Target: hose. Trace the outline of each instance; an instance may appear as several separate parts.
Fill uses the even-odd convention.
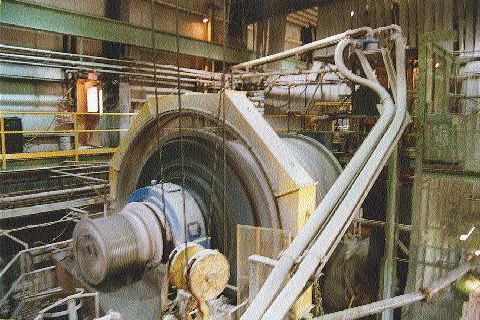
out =
[[[352,183],[377,145],[393,119],[395,111],[395,106],[392,99],[384,87],[376,82],[356,76],[347,69],[343,61],[343,52],[345,48],[352,41],[343,39],[337,46],[335,57],[335,63],[339,69],[340,73],[347,75],[349,79],[362,85],[372,88],[381,98],[381,102],[385,107],[379,119],[341,174],[300,232],[293,240],[291,244],[284,252],[257,295],[241,318],[244,320],[253,320],[260,319],[273,299],[277,296],[279,290],[287,276],[301,254],[309,245],[332,212],[343,199]]]
[[[294,274],[265,313],[263,319],[278,319],[284,317],[303,290],[311,276],[316,272],[318,273],[323,267],[346,231],[354,217],[354,213],[360,206],[388,158],[408,122],[406,110],[406,90],[404,49],[402,36],[398,32],[395,36],[397,63],[397,96],[399,100],[396,105],[398,109],[393,120],[364,167],[352,185],[346,197],[340,204],[334,214],[305,255]],[[359,77],[352,74],[344,65],[342,55],[347,45],[352,44],[352,40],[346,38],[338,44],[335,56],[335,62],[341,72],[352,81],[359,82]],[[383,87],[379,88],[379,84],[370,80],[362,79],[365,84],[379,94],[385,106],[389,109],[395,109],[392,99]]]

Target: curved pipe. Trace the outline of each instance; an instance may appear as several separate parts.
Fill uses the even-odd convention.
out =
[[[329,65],[323,66],[322,62],[314,62],[311,69],[311,73],[307,75],[290,75],[282,76],[272,81],[270,78],[266,83],[265,94],[267,99],[273,98],[272,105],[276,105],[275,101],[284,107],[287,102],[289,110],[297,110],[305,108],[305,104],[309,105],[311,100],[332,101],[336,101],[340,100],[342,96],[351,95],[351,89],[337,73],[337,67],[333,65]],[[317,84],[308,84],[308,82],[317,82]]]
[[[346,231],[354,217],[354,213],[360,206],[388,158],[407,124],[406,99],[405,60],[402,36],[397,33],[395,37],[397,62],[397,81],[399,85],[397,89],[398,103],[398,109],[393,120],[378,145],[362,170],[350,188],[348,193],[319,235],[300,263],[297,270],[266,312],[263,319],[279,319],[286,315],[288,311],[301,293],[312,275],[319,272],[323,267]],[[356,76],[352,78],[352,73],[345,69],[340,55],[348,44],[352,44],[352,40],[344,40],[337,46],[335,61],[341,72],[348,71],[343,74],[353,81],[357,81]],[[362,79],[370,82],[369,87],[373,89],[381,96],[383,101],[388,103],[389,108],[395,108],[391,98],[382,86],[382,90],[378,90],[378,85],[369,80]]]
[[[367,34],[372,32],[372,29],[369,27],[363,27],[357,29],[351,30],[319,40],[294,48],[274,54],[268,56],[253,60],[238,64],[231,67],[232,70],[245,69],[276,61],[307,52],[317,49],[322,48],[333,45],[337,43],[346,37],[361,34]]]
[[[293,240],[291,244],[284,252],[257,295],[241,318],[244,320],[253,320],[260,319],[272,301],[277,295],[280,289],[291,269],[319,231],[332,211],[345,196],[352,182],[360,171],[392,121],[395,113],[395,106],[392,99],[386,90],[378,83],[355,75],[347,69],[343,61],[343,53],[346,46],[350,44],[351,40],[343,39],[337,46],[335,53],[335,63],[341,73],[351,80],[365,86],[372,88],[381,98],[381,102],[385,107],[383,112],[377,122],[341,174],[300,232]]]

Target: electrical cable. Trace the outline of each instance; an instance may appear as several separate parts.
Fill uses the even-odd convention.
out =
[[[223,167],[223,171],[222,206],[223,229],[224,245],[223,251],[226,255],[228,252],[227,225],[226,221],[227,219],[226,212],[226,148],[226,111],[225,104],[226,70],[226,46],[228,33],[227,29],[228,5],[228,0],[224,0],[223,4],[224,6],[223,33],[222,71],[221,93],[222,101],[222,145]]]
[[[185,255],[185,269],[188,264],[188,249],[187,245],[188,241],[187,232],[186,204],[185,183],[186,181],[184,161],[184,151],[183,130],[183,126],[182,119],[183,113],[181,100],[180,75],[180,53],[179,24],[179,10],[180,12],[179,0],[176,0],[175,17],[176,39],[176,57],[177,79],[177,86],[178,108],[178,128],[180,147],[180,157],[181,177],[182,199],[183,226],[184,230],[184,241],[186,253]]]
[[[165,196],[164,185],[163,162],[162,163],[163,153],[163,147],[160,141],[160,132],[158,131],[159,119],[158,89],[157,76],[157,53],[155,39],[154,11],[155,7],[155,0],[151,0],[150,8],[151,28],[151,45],[153,65],[153,83],[154,87],[155,115],[155,125],[157,129],[156,136],[156,148],[158,155],[158,159],[160,171],[160,179],[162,194],[162,204],[163,216],[166,216]],[[159,300],[160,317],[163,317],[163,308],[162,303],[163,299],[162,296]],[[162,289],[163,292],[163,286]]]

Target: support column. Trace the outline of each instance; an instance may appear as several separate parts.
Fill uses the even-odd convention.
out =
[[[132,111],[130,109],[131,105],[131,97],[130,84],[128,81],[120,80],[118,88],[118,111],[122,113],[128,113]],[[120,116],[119,124],[119,128],[125,131],[120,131],[120,139],[122,139],[126,132],[126,129],[130,127],[130,116]]]
[[[106,84],[107,92],[106,91],[105,112],[130,112],[130,87],[129,83],[117,75],[111,75],[107,77]],[[106,0],[106,16],[111,19],[125,22],[129,22],[130,4],[130,0]],[[126,56],[128,48],[124,45],[116,43],[103,42],[103,55],[108,58],[121,59]],[[130,124],[128,116],[115,116],[104,118],[104,127],[111,128],[128,129]],[[118,145],[119,141],[126,132],[121,131],[118,133],[108,133],[103,142],[109,147],[114,147]]]
[[[387,192],[387,206],[386,215],[385,238],[385,249],[382,282],[383,291],[381,294],[381,299],[389,299],[395,295],[396,275],[396,262],[395,227],[397,216],[398,200],[398,147],[395,147],[389,160],[388,165]],[[392,309],[387,309],[382,314],[382,320],[393,320],[393,316],[394,314]]]

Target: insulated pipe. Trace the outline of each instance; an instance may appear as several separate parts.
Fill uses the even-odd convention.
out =
[[[31,56],[26,57],[18,54],[2,53],[0,51],[0,57],[7,59],[9,59],[10,63],[16,63],[15,59],[25,59],[19,61],[30,62],[37,62],[44,63],[42,62],[53,63],[71,65],[71,67],[64,67],[67,68],[80,68],[83,70],[96,70],[100,72],[105,72],[125,75],[136,76],[140,76],[152,78],[156,75],[150,72],[146,73],[134,72],[118,70],[109,70],[103,68],[112,68],[112,65],[101,64],[90,62],[86,62],[66,60],[54,58]],[[190,74],[191,78],[180,78],[181,81],[198,83],[209,83],[214,82],[209,79],[208,80],[196,78],[196,75],[191,75]],[[156,76],[158,79],[171,80],[176,80],[178,77],[171,75],[161,75],[157,74]],[[130,69],[128,68],[119,68],[122,69]]]
[[[318,273],[323,267],[346,231],[354,217],[354,213],[360,206],[386,161],[407,123],[406,100],[405,62],[403,40],[400,34],[395,35],[398,86],[397,90],[398,106],[394,119],[377,147],[353,184],[344,200],[342,201],[332,217],[306,254],[294,274],[269,308],[262,319],[278,319],[284,317],[303,290],[311,276],[316,272]],[[342,54],[347,45],[352,43],[352,40],[344,39],[336,48],[335,61],[342,73],[352,81],[356,81],[355,75],[348,71],[343,63]],[[376,91],[386,103],[387,110],[396,108],[391,98],[382,86],[380,91],[377,84],[370,83],[369,87]]]
[[[376,91],[382,99],[381,103],[385,106],[384,111],[371,131],[329,191],[300,232],[293,240],[289,247],[285,250],[280,258],[278,263],[272,271],[257,295],[240,319],[249,320],[260,319],[278,292],[288,274],[300,255],[305,250],[312,240],[318,233],[326,219],[344,196],[347,189],[360,170],[386,130],[393,118],[395,110],[395,106],[388,92],[379,84],[352,74],[346,67],[343,62],[343,51],[350,42],[344,40],[341,45],[339,44],[336,51],[336,64],[342,74],[347,73],[352,81],[370,87]]]
[[[317,49],[336,44],[337,43],[348,36],[351,36],[361,34],[367,34],[373,31],[368,27],[363,27],[357,29],[351,30],[319,40],[294,48],[271,55],[242,63],[232,66],[232,70],[245,69],[251,68],[260,65],[273,62]]]
[[[65,100],[63,96],[51,95],[42,95],[22,94],[14,94],[10,93],[2,94],[0,92],[0,105],[16,105],[21,104],[44,105],[51,105],[55,106],[61,103]]]
[[[72,70],[85,71],[92,71],[88,68],[71,66],[67,66],[55,64],[50,64],[43,62],[33,62],[17,60],[16,61],[1,59],[0,57],[0,62],[3,63],[15,64],[33,66],[47,67],[56,68],[60,68],[67,69],[67,72]],[[119,71],[102,69],[95,69],[95,71],[100,73],[115,74],[123,75],[141,78],[146,78],[142,81],[154,81],[154,75],[135,73],[128,73]],[[173,86],[177,86],[176,78],[174,77],[167,81],[162,81],[160,80],[155,83],[159,84],[164,84]],[[192,87],[195,85],[192,83],[182,83],[182,87]],[[215,83],[204,80],[198,82],[214,85]],[[156,77],[160,79],[160,76]],[[182,82],[184,80],[181,78]]]
[[[19,51],[49,56],[53,56],[54,55],[74,59],[79,59],[80,61],[89,60],[94,60],[105,61],[110,63],[117,62],[122,63],[115,66],[121,67],[123,66],[128,67],[132,67],[131,65],[147,66],[151,66],[153,68],[154,64],[158,68],[170,69],[176,73],[179,69],[188,73],[203,75],[210,77],[217,77],[220,79],[222,75],[217,73],[201,70],[178,67],[174,65],[155,64],[147,61],[128,60],[107,58],[106,57],[96,56],[81,54],[76,54],[54,51],[42,49],[34,48],[30,48],[6,45],[4,44],[0,44],[0,50],[15,51]]]
[[[351,95],[351,89],[347,84],[343,82],[340,76],[336,74],[337,70],[336,66],[332,65],[325,65],[320,62],[314,62],[309,74],[291,75],[282,76],[273,80],[267,79],[265,93],[267,99],[274,99],[270,102],[275,106],[285,107],[285,100],[289,99],[288,106],[289,110],[297,110],[304,109],[306,100],[310,101],[313,99],[324,101],[336,101],[340,100],[342,96]],[[308,84],[308,82],[317,82],[314,84]]]
[[[40,49],[28,48],[5,45],[6,44],[0,44],[0,50],[5,50],[9,53],[16,51],[20,51],[30,53],[39,54],[50,57],[54,55],[71,59],[80,59],[78,60],[63,60],[65,61],[69,61],[77,63],[88,63],[87,59],[107,62],[107,64],[103,64],[103,66],[122,69],[123,68],[136,68],[136,69],[153,71],[154,64],[149,62],[143,61],[126,60],[114,59],[102,57],[86,55],[66,53],[55,51]],[[179,68],[182,75],[188,75],[194,77],[200,76],[206,78],[211,79],[216,77],[220,80],[221,75],[217,73],[209,72],[201,70],[184,68]],[[177,75],[177,66],[171,65],[156,64],[157,72],[168,72]],[[23,52],[21,56],[28,57]],[[118,62],[122,64],[112,64],[115,62]],[[140,67],[135,67],[131,65],[137,65]],[[91,61],[94,63],[101,63],[99,62]]]

